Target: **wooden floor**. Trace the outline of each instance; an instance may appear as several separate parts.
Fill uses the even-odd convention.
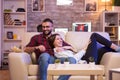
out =
[[[0,70],[0,80],[10,80],[9,77],[9,71],[7,70]]]

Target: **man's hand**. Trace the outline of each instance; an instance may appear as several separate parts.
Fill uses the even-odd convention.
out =
[[[44,45],[39,45],[41,46],[37,46],[36,49],[38,49],[42,52],[44,52],[46,49]]]

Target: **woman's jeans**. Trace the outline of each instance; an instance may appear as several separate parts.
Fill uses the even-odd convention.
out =
[[[47,69],[49,64],[53,64],[56,58],[53,56],[51,56],[47,53],[42,53],[39,58],[38,61],[40,74],[40,80],[47,80]],[[68,80],[70,76],[71,75],[62,75],[57,79],[60,80]],[[71,64],[75,64],[76,62],[76,60],[74,58],[70,57],[68,59]],[[61,59],[61,63],[63,63],[65,59],[66,58],[59,58]]]
[[[97,33],[92,33],[91,37],[90,38],[91,41],[90,44],[89,44],[85,54],[82,58],[82,59],[87,61],[88,63],[89,61],[89,57],[93,57],[96,63],[98,63],[98,58],[99,56],[97,46],[97,42],[98,42],[106,47],[110,49],[111,44],[113,43],[102,36]]]

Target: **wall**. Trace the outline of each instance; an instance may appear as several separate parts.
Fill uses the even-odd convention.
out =
[[[84,9],[85,0],[73,0],[73,5],[71,6],[57,6],[56,4],[56,0],[45,0],[45,11],[43,12],[32,12],[32,3],[31,5],[32,0],[28,0],[27,7],[28,11],[27,13],[28,23],[28,27],[27,29],[29,32],[36,31],[36,26],[41,23],[41,22],[44,18],[48,18],[47,17],[52,19],[54,22],[54,27],[68,27],[70,31],[71,29],[72,31],[72,23],[75,22],[89,22],[89,20],[92,24],[92,31],[102,31],[102,26],[100,26],[100,15],[103,10],[104,12],[104,8],[105,8],[103,4],[100,3],[100,0],[98,0],[99,4],[98,2],[98,11],[94,12],[85,12]],[[109,8],[108,6],[107,8]]]

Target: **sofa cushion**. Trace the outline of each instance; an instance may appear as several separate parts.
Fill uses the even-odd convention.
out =
[[[80,32],[82,33],[76,32],[68,32],[67,34],[66,32],[65,41],[72,45],[75,49],[79,50],[83,48],[84,48],[85,44],[88,43],[90,35],[92,34],[90,33],[89,32],[85,34],[85,32]],[[83,37],[78,37],[81,36]]]

